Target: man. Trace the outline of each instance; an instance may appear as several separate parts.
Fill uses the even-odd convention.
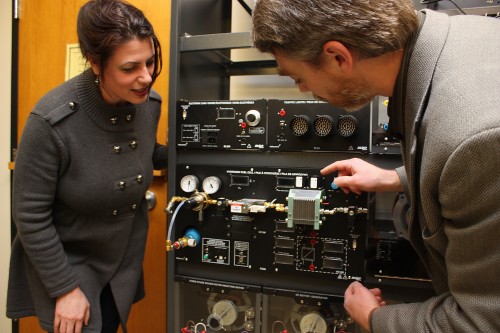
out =
[[[253,13],[253,42],[260,51],[273,54],[277,62],[280,75],[291,76],[301,91],[310,91],[318,98],[347,110],[357,110],[378,95],[390,97],[389,113],[391,133],[400,139],[404,166],[395,170],[383,170],[360,159],[353,159],[335,162],[322,170],[323,175],[338,171],[335,183],[346,192],[379,191],[404,191],[410,203],[408,215],[409,238],[426,267],[437,295],[421,303],[386,305],[378,290],[369,290],[358,282],[352,283],[345,292],[345,309],[363,329],[379,332],[500,332],[500,165],[497,161],[500,153],[500,37],[500,20],[476,16],[450,16],[428,10],[416,12],[410,0],[341,1],[337,0],[258,0]]]

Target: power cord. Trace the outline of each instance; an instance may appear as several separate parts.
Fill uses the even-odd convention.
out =
[[[436,3],[441,1],[443,0],[421,0],[420,3],[423,4],[431,4]],[[448,0],[446,1],[450,1],[462,14],[466,15],[468,14],[464,12],[461,7],[460,7],[452,0]]]

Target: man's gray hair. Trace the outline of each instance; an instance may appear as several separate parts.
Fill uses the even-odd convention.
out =
[[[365,58],[374,57],[403,48],[409,39],[418,29],[418,21],[415,9],[411,0],[258,0],[253,12],[253,18],[252,38],[255,47],[265,53],[285,52],[291,58],[313,64],[319,64],[322,47],[326,42],[334,40],[342,43],[351,51],[355,52],[357,56]]]

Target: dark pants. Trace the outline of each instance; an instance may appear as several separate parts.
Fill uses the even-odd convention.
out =
[[[102,291],[100,296],[100,300],[102,320],[102,328],[101,333],[116,333],[120,324],[120,319],[118,311],[112,294],[111,289],[109,284],[107,284]]]
[[[120,324],[120,320],[117,308],[112,294],[111,289],[109,284],[107,284],[102,291],[100,296],[100,300],[102,320],[102,328],[101,333],[116,333],[118,330]]]

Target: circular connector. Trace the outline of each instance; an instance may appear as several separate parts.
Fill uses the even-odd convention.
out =
[[[333,121],[331,117],[327,115],[318,115],[316,117],[313,125],[315,134],[321,137],[325,137],[333,133]]]
[[[261,115],[259,111],[255,110],[250,110],[246,112],[245,116],[245,120],[248,125],[253,127],[258,125],[261,119]]]
[[[297,115],[291,120],[290,124],[290,128],[292,132],[293,135],[298,136],[302,136],[308,133],[308,132],[310,128],[310,122],[311,124],[309,117],[308,117],[304,115]]]
[[[337,126],[338,133],[343,137],[347,138],[352,136],[356,134],[358,129],[358,124],[357,120],[354,116],[350,115],[347,115],[343,116],[339,116],[339,118]]]

